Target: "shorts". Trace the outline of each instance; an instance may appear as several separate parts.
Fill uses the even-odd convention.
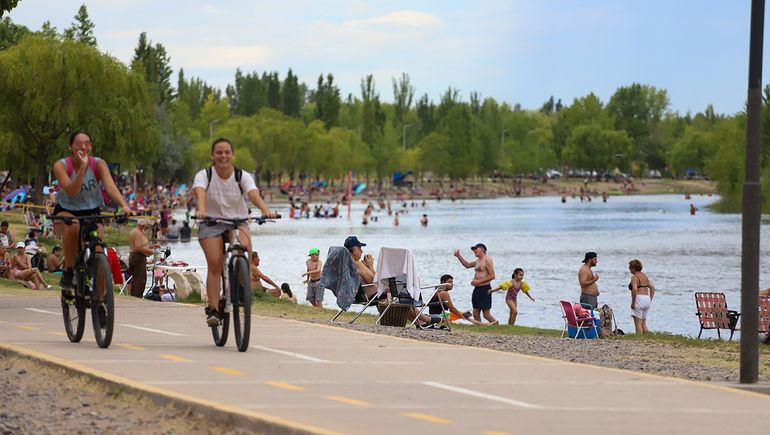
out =
[[[200,240],[213,237],[217,237],[229,231],[231,227],[229,224],[222,223],[218,223],[212,224],[201,223],[199,227],[198,235],[198,239]],[[246,227],[248,231],[247,225],[242,225],[239,227]]]
[[[639,319],[646,319],[648,313],[651,306],[651,300],[649,295],[637,294],[634,306],[632,310],[632,317],[635,317]]]
[[[307,291],[306,300],[311,301],[323,301],[325,289],[321,284],[319,279],[315,281],[309,281],[307,285]]]
[[[61,212],[66,212],[71,214],[75,216],[90,216],[97,215],[101,214],[101,209],[97,208],[84,210],[69,210],[62,208],[58,203],[54,209],[53,214],[55,215]]]
[[[581,293],[580,299],[580,303],[582,304],[586,304],[590,305],[594,309],[598,308],[598,297],[595,295],[590,295]]]
[[[486,310],[491,309],[492,303],[492,296],[487,292],[492,288],[488,283],[487,285],[479,286],[475,287],[472,294],[472,307],[475,309]]]

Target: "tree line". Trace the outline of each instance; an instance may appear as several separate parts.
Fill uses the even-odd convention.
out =
[[[411,171],[438,179],[517,177],[554,168],[606,171],[616,169],[640,177],[655,169],[667,176],[680,177],[696,172],[717,180],[724,211],[740,209],[745,141],[745,112],[722,116],[709,106],[697,114],[672,112],[667,90],[636,82],[617,89],[606,103],[592,92],[567,104],[550,96],[539,109],[527,109],[472,92],[464,99],[459,90],[449,86],[436,102],[427,94],[418,95],[407,72],[391,79],[392,102],[383,101],[379,85],[370,74],[361,79],[360,92],[343,95],[332,73],[321,73],[314,85],[303,84],[290,68],[284,75],[277,71],[235,71],[233,82],[223,91],[179,70],[174,77],[166,47],[141,33],[129,66],[99,51],[85,4],[78,11],[71,26],[60,32],[47,22],[37,32],[15,24],[7,17],[0,21],[0,155],[0,166],[21,176],[34,177],[37,188],[46,184],[52,163],[65,155],[69,131],[85,127],[95,136],[94,153],[120,165],[121,172],[141,169],[143,178],[157,182],[190,180],[195,171],[209,164],[211,137],[227,136],[234,142],[237,165],[254,173],[261,182],[338,180],[351,170],[361,179],[386,183],[393,171]],[[765,104],[762,121],[763,144],[770,140],[770,108]],[[762,148],[763,185],[770,187],[768,148]],[[766,209],[770,211],[770,200],[762,199]],[[765,89],[765,103],[770,96],[769,88]]]

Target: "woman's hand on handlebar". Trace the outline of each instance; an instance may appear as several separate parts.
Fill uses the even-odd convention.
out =
[[[266,214],[263,210],[261,217],[267,219],[279,219],[282,217],[279,213],[269,210],[268,209]]]

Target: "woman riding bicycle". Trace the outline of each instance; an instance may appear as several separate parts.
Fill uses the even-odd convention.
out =
[[[113,180],[106,162],[90,155],[93,147],[92,138],[86,131],[78,130],[71,134],[69,144],[71,155],[56,162],[53,167],[54,175],[58,181],[59,190],[56,197],[57,201],[54,211],[54,215],[69,217],[96,215],[100,214],[104,201],[99,183],[100,181],[109,198],[127,212],[129,208]],[[64,269],[60,282],[63,296],[68,296],[75,288],[73,281],[73,274],[80,227],[76,220],[69,225],[59,219],[54,222],[54,232],[63,237]]]
[[[211,155],[213,166],[210,170],[204,169],[197,173],[194,180],[193,189],[197,204],[196,214],[198,219],[213,218],[247,218],[250,212],[243,198],[245,194],[251,202],[260,209],[263,217],[270,218],[278,217],[275,213],[271,212],[261,197],[252,176],[246,172],[241,172],[240,184],[236,180],[236,170],[232,163],[234,152],[231,142],[223,137],[212,142]],[[220,278],[224,265],[224,242],[221,236],[230,229],[227,224],[202,221],[199,228],[198,239],[205,256],[208,270],[206,282],[208,305],[205,310],[208,325],[214,327],[220,324],[222,316],[218,311],[220,292]],[[247,253],[251,253],[251,239],[248,225],[244,224],[239,227],[239,238]]]

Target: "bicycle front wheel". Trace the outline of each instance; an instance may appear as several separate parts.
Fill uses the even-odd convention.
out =
[[[61,302],[64,325],[67,336],[70,341],[76,343],[81,341],[84,332],[85,322],[85,316],[86,304],[82,296],[84,292],[80,290],[75,290],[73,296],[66,298],[62,296]],[[75,283],[78,289],[82,289],[84,285],[83,278],[76,268],[74,275]]]
[[[114,321],[114,295],[112,277],[107,257],[102,253],[96,253],[91,261],[89,272],[91,280],[91,307],[94,332],[96,341],[99,347],[106,348],[110,345],[113,333]]]
[[[251,296],[249,266],[247,260],[243,257],[233,257],[229,270],[230,274],[230,290],[235,339],[238,350],[243,352],[248,349],[250,334],[251,308]]]
[[[227,284],[224,279],[224,275],[221,276],[221,286],[219,306],[218,310],[221,315],[221,323],[217,326],[211,327],[212,336],[214,341],[217,346],[221,347],[226,344],[228,337],[230,319],[229,314],[226,310],[227,306],[226,300],[227,296],[225,289]]]

